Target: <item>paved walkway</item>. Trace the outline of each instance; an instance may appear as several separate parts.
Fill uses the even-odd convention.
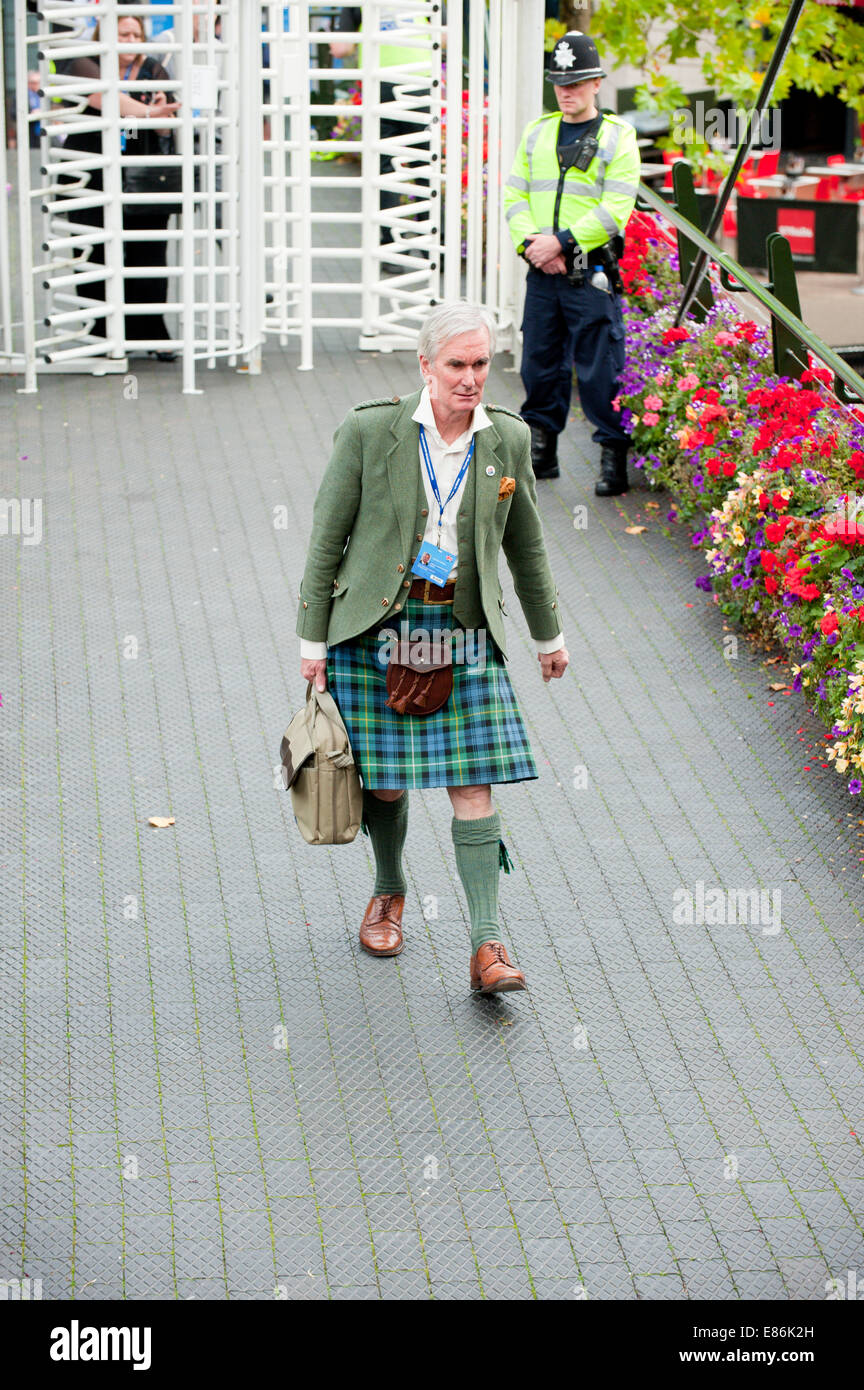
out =
[[[274,775],[282,729],[302,698],[293,617],[313,499],[335,425],[352,401],[413,390],[418,380],[410,355],[366,356],[334,329],[312,375],[296,373],[293,352],[270,348],[260,378],[217,369],[200,398],[179,395],[178,368],[134,361],[138,399],[125,399],[122,378],[51,377],[32,398],[2,380],[3,495],[44,499],[42,544],[3,538],[0,885],[3,897],[0,1278],[41,1277],[44,1298],[824,1299],[826,1280],[864,1270],[860,973],[862,962],[861,824],[840,780],[804,755],[819,733],[794,697],[767,689],[778,673],[744,642],[725,656],[720,615],[692,583],[700,568],[686,537],[637,491],[621,503],[594,499],[584,427],[570,427],[561,480],[542,486],[541,501],[573,665],[566,679],[546,688],[511,592],[511,667],[542,775],[496,795],[516,872],[502,880],[503,923],[531,992],[484,1001],[468,995],[468,927],[454,868],[446,793],[412,794],[406,951],[397,961],[365,958],[355,938],[371,880],[367,842],[332,850],[305,847]],[[687,924],[681,903],[713,888],[781,894],[779,932],[770,895],[762,918],[743,925]],[[503,357],[491,376],[488,398],[517,407],[520,384]],[[172,829],[149,829],[150,815],[175,816]],[[285,505],[291,528],[272,524]]]

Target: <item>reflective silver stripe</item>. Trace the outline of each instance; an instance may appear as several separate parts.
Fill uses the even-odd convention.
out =
[[[551,180],[547,179],[531,179],[529,186],[529,193],[535,193],[556,192],[558,185],[558,179]]]
[[[624,194],[635,198],[638,194],[638,185],[616,180],[606,180],[604,187],[606,191]]]
[[[505,219],[508,223],[519,213],[526,211],[526,205],[521,201],[514,204],[505,211]]]
[[[603,185],[578,181],[570,176],[564,182],[564,198],[602,198]]]
[[[540,228],[540,233],[544,235],[555,235],[554,228],[550,225]]]
[[[619,230],[619,226],[615,220],[607,210],[600,205],[590,210],[604,229],[612,236],[618,234]]]
[[[506,181],[505,186],[520,191],[528,191],[529,187],[528,181],[516,175],[511,174]]]
[[[543,129],[542,121],[536,125],[530,133],[526,142],[526,157],[528,164],[530,174],[534,149],[541,134]]]
[[[608,165],[614,157],[621,134],[621,127],[609,125],[610,138],[608,144],[603,147],[599,152],[599,158],[604,166]]]

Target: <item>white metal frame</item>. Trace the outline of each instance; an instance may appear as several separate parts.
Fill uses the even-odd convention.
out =
[[[386,350],[415,347],[417,330],[430,304],[464,294],[495,312],[503,347],[517,348],[524,269],[512,249],[502,214],[501,193],[524,123],[541,112],[543,0],[483,0],[362,0],[361,65],[340,70],[339,78],[362,81],[361,136],[352,143],[314,139],[311,115],[338,116],[345,108],[312,104],[313,85],[336,75],[319,59],[331,35],[316,27],[315,3],[299,0],[175,0],[159,9],[174,16],[174,34],[129,48],[174,58],[172,79],[157,85],[176,92],[181,109],[163,124],[174,128],[183,183],[181,224],[166,231],[122,230],[122,206],[154,198],[122,192],[120,128],[132,134],[146,121],[120,115],[120,91],[154,90],[156,82],[121,83],[115,42],[118,0],[82,4],[43,0],[36,36],[27,37],[26,0],[15,0],[18,140],[18,219],[24,322],[12,325],[8,266],[0,271],[0,370],[25,371],[24,390],[36,390],[38,373],[54,371],[127,371],[123,282],[150,273],[169,280],[168,299],[147,309],[179,316],[179,333],[172,340],[133,344],[135,348],[176,349],[182,354],[183,391],[196,392],[196,364],[213,368],[220,357],[256,373],[266,336],[299,343],[299,369],[313,367],[315,336],[328,327],[356,329],[360,348]],[[170,242],[168,270],[123,266],[123,240]],[[102,56],[97,85],[49,71],[52,58],[89,53]],[[471,21],[465,97],[468,119],[465,266],[461,260],[463,196],[463,20],[467,11]],[[103,130],[103,158],[62,149],[55,136],[70,128]],[[201,65],[217,71],[218,109],[192,108]],[[38,44],[43,103],[32,118],[28,108],[27,52]],[[29,124],[42,120],[42,186],[30,187]],[[423,62],[381,68],[381,45],[427,50]],[[338,187],[356,203],[350,211],[318,211],[314,200],[318,190]],[[330,150],[361,155],[358,175],[311,159]],[[353,247],[327,245],[327,226],[339,222],[357,229]],[[42,206],[44,263],[33,264],[31,223]],[[104,208],[102,229],[75,220],[75,209],[98,204]],[[103,106],[97,122],[82,118],[87,91],[102,90]],[[382,139],[380,121],[387,115],[407,123],[404,135]],[[102,163],[104,192],[86,193],[89,171]],[[83,21],[99,18],[102,43],[82,39]],[[105,245],[105,266],[88,266],[89,248],[99,240]],[[105,281],[105,302],[86,298],[88,279]],[[82,178],[78,190],[55,183],[60,171]],[[399,207],[380,208],[384,188],[402,196]],[[125,5],[121,13],[152,16],[150,4]],[[335,294],[349,306],[338,318],[327,312]],[[393,84],[394,101],[382,106],[381,82]],[[106,337],[90,333],[95,317],[105,316]],[[393,158],[392,174],[378,171],[382,152]],[[58,110],[52,99],[61,95],[80,104]],[[380,227],[391,227],[392,245],[379,245]],[[5,203],[0,214],[0,237],[9,237]],[[41,316],[38,290],[48,292],[47,314]],[[261,43],[269,44],[269,64],[263,64]],[[50,331],[39,336],[40,315]],[[195,42],[194,15],[202,26]]]

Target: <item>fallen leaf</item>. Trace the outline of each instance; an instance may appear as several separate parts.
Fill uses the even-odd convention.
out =
[[[646,509],[659,509],[660,503],[653,501],[649,501],[645,503]]]
[[[632,526],[624,527],[626,534],[640,534],[646,530],[646,526],[637,525]]]
[[[148,824],[155,828],[166,828],[175,825],[175,819],[171,817],[154,816],[148,818]]]
[[[779,682],[781,683],[770,683],[768,688],[774,691],[784,691],[790,688],[786,683]]]

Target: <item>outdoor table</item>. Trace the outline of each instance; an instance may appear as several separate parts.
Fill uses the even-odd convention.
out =
[[[864,164],[843,163],[833,165],[807,166],[805,170],[806,174],[822,177],[838,176],[845,178],[851,178],[857,176],[864,176]]]

